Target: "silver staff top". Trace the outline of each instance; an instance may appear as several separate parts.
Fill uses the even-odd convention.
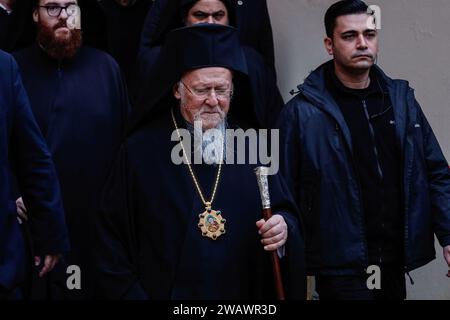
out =
[[[259,167],[255,169],[255,172],[260,193],[262,202],[262,205],[263,209],[267,209],[271,208],[269,189],[268,182],[268,176],[269,168],[265,167]]]

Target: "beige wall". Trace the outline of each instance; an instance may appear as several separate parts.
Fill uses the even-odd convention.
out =
[[[407,79],[416,90],[416,95],[436,134],[446,157],[450,160],[450,130],[448,126],[450,119],[450,0],[374,0],[366,3],[381,6],[381,51],[378,63],[391,77]],[[323,25],[323,14],[335,0],[268,0],[274,34],[279,86],[286,101],[290,98],[289,91],[301,83],[311,70],[329,58],[323,47],[322,41],[325,33]],[[445,277],[447,267],[442,256],[442,250],[437,244],[437,260],[411,274],[415,283],[414,287],[408,284],[408,299],[443,299],[450,300],[450,279]]]

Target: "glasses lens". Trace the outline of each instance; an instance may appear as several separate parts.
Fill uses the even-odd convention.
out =
[[[196,97],[196,98],[201,99],[205,99],[209,98],[212,94],[213,90],[214,91],[216,98],[222,100],[228,99],[230,98],[232,94],[232,90],[228,89],[219,88],[217,89],[210,88],[200,89],[191,88],[186,85],[182,83],[184,87]]]
[[[50,16],[54,17],[59,16],[61,11],[61,7],[55,6],[49,6],[48,8],[47,6],[47,11],[49,15]]]
[[[216,95],[220,98],[228,98],[229,96],[230,90],[226,89],[217,89],[216,91]]]
[[[193,90],[195,94],[195,95],[199,97],[200,98],[207,98],[210,94],[211,90],[209,89],[195,89]]]

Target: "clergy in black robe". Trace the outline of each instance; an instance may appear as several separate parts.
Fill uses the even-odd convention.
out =
[[[223,0],[227,5],[231,19],[229,23],[238,29],[240,39],[242,44],[253,48],[260,54],[275,76],[275,65],[273,36],[269,13],[266,0]],[[149,52],[145,49],[161,45],[167,32],[181,26],[179,9],[180,5],[191,5],[196,0],[156,0],[149,12],[146,18],[141,38],[141,54]]]
[[[56,273],[49,289],[51,298],[90,298],[92,294],[92,276],[91,272],[93,225],[93,217],[97,211],[99,194],[123,133],[128,106],[127,95],[119,67],[112,57],[98,50],[80,46],[81,35],[78,29],[70,29],[66,24],[68,16],[62,11],[58,18],[49,18],[45,9],[35,12],[38,24],[38,37],[36,45],[15,54],[22,73],[25,87],[29,95],[34,114],[52,154],[60,181],[63,199],[72,247],[71,253],[66,260],[66,265],[78,265],[81,270],[81,290],[68,290],[66,284],[67,275],[65,268]],[[62,0],[50,0],[57,3]]]
[[[25,48],[32,44],[35,38],[35,27],[32,18],[33,0],[0,0],[0,49],[9,52]]]
[[[163,61],[170,57],[170,52],[162,52],[161,42],[163,42],[166,34],[172,27],[200,23],[211,23],[227,25],[235,25],[235,14],[232,0],[218,0],[214,2],[204,2],[197,0],[182,0],[172,2],[166,5],[156,2],[154,7],[160,14],[153,13],[154,28],[158,31],[153,43],[148,46],[142,46],[138,63],[139,69],[136,75],[136,83],[133,87],[132,94],[134,104],[132,119],[140,117],[142,112],[149,107],[149,102],[155,94],[159,95],[159,91],[154,89],[153,82],[159,81],[166,76],[166,70],[162,69],[167,63]],[[283,100],[277,86],[274,73],[264,60],[264,56],[254,47],[246,44],[242,41],[248,72],[250,88],[244,88],[253,92],[253,108],[247,117],[241,117],[241,120],[246,120],[249,127],[258,127],[269,128],[274,126],[274,122],[283,106]],[[238,89],[245,90],[241,84]],[[197,6],[203,10],[197,10]]]
[[[31,260],[27,258],[26,243],[17,219],[16,204],[11,198],[12,188],[11,169],[17,178],[18,186],[29,212],[28,223],[33,241],[31,252],[34,256],[42,257],[48,255],[57,255],[65,253],[69,250],[69,244],[59,186],[57,177],[50,154],[33,116],[25,90],[22,84],[17,65],[13,58],[0,50],[0,224],[0,300],[4,298],[21,298],[26,297],[17,289],[25,282],[27,269],[31,269]]]
[[[100,0],[96,1],[88,0],[80,0],[80,6],[82,11],[83,35],[86,45],[91,46],[106,51],[115,58],[121,69],[128,84],[130,81],[134,70],[139,48],[141,33],[146,16],[154,0],[131,0],[127,1],[115,0]]]
[[[257,164],[247,163],[241,165],[218,161],[190,164],[194,161],[175,164],[173,156],[174,148],[180,148],[176,127],[193,131],[193,109],[200,110],[200,131],[213,127],[236,128],[236,122],[230,117],[224,121],[229,109],[250,107],[244,104],[238,106],[236,99],[230,107],[232,91],[231,79],[239,74],[245,79],[246,65],[235,29],[227,26],[203,24],[176,30],[168,36],[167,44],[177,53],[168,73],[175,77],[155,103],[160,112],[158,117],[144,118],[134,127],[122,146],[102,196],[101,214],[98,221],[97,277],[100,297],[114,299],[264,299],[276,298],[269,251],[279,248],[287,298],[302,300],[305,296],[304,244],[295,207],[282,181],[277,175],[270,177],[270,190],[275,216],[268,222],[261,221],[262,206],[254,170]],[[226,145],[232,158],[239,150],[219,142],[208,159],[218,159],[219,151]],[[197,149],[185,146],[188,154]],[[215,210],[221,210],[221,215],[215,215]],[[276,226],[268,228],[272,221]],[[210,88],[214,86],[214,97]]]

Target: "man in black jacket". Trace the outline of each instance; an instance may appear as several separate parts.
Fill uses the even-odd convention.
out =
[[[329,8],[325,17],[326,34],[325,45],[327,51],[334,59],[315,70],[299,88],[300,94],[290,101],[282,114],[279,124],[281,131],[281,168],[302,211],[307,233],[307,265],[309,274],[316,276],[318,293],[321,299],[405,299],[406,293],[404,273],[424,265],[435,258],[434,233],[444,248],[444,257],[450,268],[450,170],[437,141],[407,81],[389,79],[375,63],[378,52],[378,38],[374,17],[364,2],[357,0],[340,1]],[[381,285],[372,290],[368,289],[368,268],[371,264],[381,269]]]

